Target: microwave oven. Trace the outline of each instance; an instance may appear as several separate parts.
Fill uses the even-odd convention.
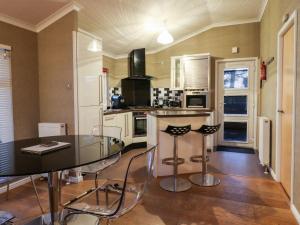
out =
[[[187,108],[193,108],[206,109],[210,108],[210,104],[209,93],[208,91],[199,90],[196,89],[192,90],[186,90],[184,93],[184,107]]]

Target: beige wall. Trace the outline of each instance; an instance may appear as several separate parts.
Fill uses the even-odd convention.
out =
[[[73,50],[72,31],[77,29],[77,13],[73,11],[62,18],[39,33],[38,34],[38,48],[39,70],[39,83],[40,105],[40,122],[62,122],[67,123],[69,135],[74,133],[74,105],[73,82]]]
[[[261,47],[260,51],[261,57],[264,60],[270,57],[275,57],[275,61],[267,67],[267,81],[264,82],[261,91],[261,115],[269,117],[272,121],[272,167],[275,172],[275,164],[276,160],[275,156],[276,126],[275,128],[276,120],[276,87],[277,81],[276,77],[277,73],[277,35],[279,31],[282,26],[282,17],[287,13],[292,13],[296,8],[300,9],[300,4],[299,0],[273,0],[269,1],[263,16],[261,23],[260,33]],[[295,157],[296,164],[295,165],[295,172],[294,199],[296,207],[300,210],[300,173],[297,171],[300,171],[300,143],[297,138],[296,138],[296,144],[295,148],[296,152]],[[296,120],[296,137],[297,137],[299,136],[300,128],[300,121]],[[296,101],[299,102],[300,94],[299,94]],[[300,118],[300,115],[295,115],[299,118]]]
[[[173,56],[188,54],[207,53],[211,53],[212,56],[216,58],[259,57],[259,23],[250,23],[246,24],[229,26],[211,29],[164,50],[154,54],[146,55],[146,74],[154,77],[152,84],[153,87],[170,87],[170,57]],[[113,81],[110,86],[120,86],[119,80],[128,76],[127,67],[127,59],[119,59],[114,61],[114,69],[112,70],[114,74],[109,74],[113,77]],[[232,54],[230,49],[234,46],[238,46],[240,50],[238,54]],[[214,66],[214,59],[212,63]]]
[[[1,22],[0,23],[0,44],[12,46],[12,56],[11,60],[12,80],[13,104],[14,128],[14,133],[15,139],[20,139],[37,137],[38,133],[37,125],[39,121],[39,115],[38,68],[37,41],[37,34],[33,32],[23,29]]]

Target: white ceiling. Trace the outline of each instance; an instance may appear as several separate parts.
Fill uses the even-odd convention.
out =
[[[268,0],[74,0],[80,5],[81,9],[79,12],[79,27],[102,38],[104,51],[115,57],[120,57],[129,53],[132,49],[145,47],[148,52],[156,52],[166,47],[156,42],[156,38],[164,25],[173,36],[176,43],[210,28],[218,26],[259,21],[266,4]],[[7,18],[14,19],[28,28],[33,27],[38,32],[37,26],[46,20],[54,14],[70,4],[71,0],[0,0],[0,20],[8,21]]]
[[[132,49],[137,48],[145,47],[148,52],[154,52],[160,50],[163,46],[157,43],[156,39],[165,21],[166,21],[166,27],[173,36],[175,41],[181,40],[206,28],[221,25],[258,21],[265,6],[267,0],[75,0],[84,7],[79,11],[79,27],[95,34],[103,39],[103,47],[105,51],[117,56],[129,53]],[[154,29],[148,29],[149,25],[154,24]]]

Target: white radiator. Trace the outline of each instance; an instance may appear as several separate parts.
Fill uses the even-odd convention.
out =
[[[66,127],[65,123],[39,123],[38,126],[39,137],[57,136],[61,136],[66,135]]]
[[[259,117],[259,159],[261,164],[263,165],[270,166],[270,121],[268,118],[264,117]]]
[[[38,123],[38,129],[39,137],[59,136],[67,135],[66,134],[66,127],[65,123]],[[42,177],[47,177],[47,176],[46,172],[45,174],[42,174]]]

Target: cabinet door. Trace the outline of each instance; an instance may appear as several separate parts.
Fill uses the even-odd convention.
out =
[[[118,126],[118,119],[117,115],[119,114],[114,114],[110,115],[104,115],[103,120],[103,126],[111,126],[113,127]]]
[[[172,90],[183,90],[184,86],[183,65],[182,67],[182,57],[171,57],[171,84],[170,86]]]
[[[89,135],[93,134],[96,135],[100,135],[101,133],[101,116],[102,109],[98,106],[93,106],[89,107],[79,107],[79,134],[82,135]],[[95,131],[95,132],[92,131],[96,130]]]
[[[183,61],[184,79],[184,88],[187,89],[204,89],[208,90],[209,88],[209,84],[210,64],[210,58],[206,56],[207,57],[185,57]]]
[[[93,52],[88,50],[88,46],[95,40],[87,35],[77,32],[77,68],[78,96],[78,100],[79,106],[95,106],[100,104],[101,100],[101,78],[100,76],[102,72],[102,57],[101,52]]]

